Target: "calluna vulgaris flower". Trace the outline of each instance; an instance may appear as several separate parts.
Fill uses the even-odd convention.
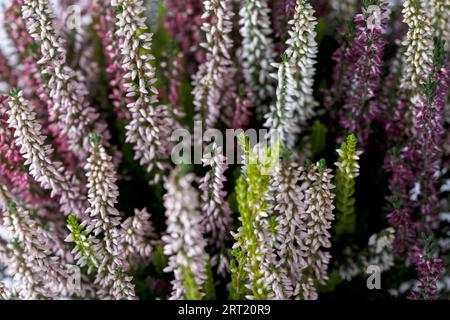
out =
[[[100,286],[98,293],[100,297],[106,298],[123,299],[132,299],[135,297],[134,286],[131,282],[132,278],[124,273],[126,265],[125,257],[122,252],[120,234],[118,228],[120,221],[120,216],[118,211],[115,207],[118,195],[118,189],[116,183],[116,175],[111,156],[107,154],[105,149],[101,144],[100,136],[92,136],[91,154],[85,167],[88,184],[88,197],[90,206],[87,208],[86,213],[90,218],[82,223],[87,226],[86,230],[87,234],[93,234],[96,238],[93,244],[93,248],[94,254],[98,262],[98,268],[95,282]],[[99,234],[102,238],[98,239]]]
[[[309,3],[304,0],[297,1],[294,19],[289,22],[291,29],[289,33],[290,38],[286,42],[287,48],[282,57],[282,61],[278,68],[278,75],[277,100],[276,105],[271,107],[270,111],[266,116],[268,119],[265,125],[271,129],[270,136],[277,134],[276,138],[280,140],[286,148],[290,148],[294,147],[297,139],[296,135],[302,131],[301,129],[314,114],[314,109],[317,104],[313,97],[313,86],[315,70],[314,65],[317,52],[317,48],[315,27],[317,22],[314,16],[314,11]]]
[[[408,32],[402,44],[405,49],[405,58],[402,78],[401,87],[409,92],[413,98],[420,92],[421,85],[428,75],[430,71],[430,67],[432,63],[433,41],[433,32],[431,23],[429,17],[423,7],[423,2],[419,0],[406,0],[403,5],[403,20],[408,26]]]
[[[446,51],[450,50],[450,15],[448,14],[450,11],[450,0],[430,0],[426,1],[425,5],[431,20],[434,30],[434,36],[435,36],[445,41]]]
[[[51,298],[59,294],[69,294],[67,270],[65,270],[63,262],[53,251],[52,243],[56,241],[53,234],[44,229],[42,225],[33,218],[33,213],[19,202],[15,200],[13,195],[3,186],[0,186],[0,206],[2,210],[2,215],[3,223],[7,231],[11,240],[10,247],[12,252],[7,265],[14,273],[15,281],[19,282],[15,289],[20,297],[26,299],[47,298]]]
[[[194,174],[189,174],[182,176],[179,170],[175,168],[165,183],[165,188],[167,192],[164,197],[164,205],[166,209],[167,225],[167,234],[162,237],[164,244],[164,252],[169,258],[168,266],[163,270],[166,272],[173,272],[175,277],[172,283],[172,294],[171,299],[191,299],[200,300],[205,294],[204,285],[207,278],[207,266],[209,258],[205,251],[207,243],[203,236],[203,227],[199,199],[199,195],[192,185],[194,178]]]
[[[370,291],[352,290],[374,265],[395,283],[376,293],[376,298],[406,297],[405,290],[411,290],[410,299],[448,299],[447,239],[450,150],[448,91],[450,78],[448,53],[450,0],[357,0],[332,1],[314,0],[9,0],[0,15],[4,17],[0,53],[0,299],[202,299],[334,299],[344,296],[373,298]],[[171,163],[170,156],[182,148],[184,163]],[[203,151],[197,148],[212,135],[215,141]],[[241,165],[232,165],[235,155],[243,154]],[[333,172],[321,158],[335,163]],[[192,152],[196,161],[186,162]]]
[[[292,99],[292,96],[288,93],[293,90],[292,85],[294,81],[290,72],[289,63],[285,55],[283,55],[281,64],[276,64],[273,66],[278,67],[278,72],[276,76],[278,82],[276,92],[276,103],[270,106],[270,111],[266,116],[267,120],[265,126],[270,129],[267,137],[279,139],[285,146],[289,148],[295,146],[295,134],[300,131],[295,121]]]
[[[355,16],[356,29],[354,37],[350,45],[349,57],[347,57],[347,63],[354,65],[348,69],[349,86],[343,88],[345,94],[344,103],[342,107],[340,121],[341,126],[349,132],[357,135],[359,142],[363,145],[367,144],[370,131],[370,124],[373,119],[377,118],[379,111],[374,99],[381,84],[381,72],[387,26],[388,3],[384,0],[378,1],[372,1],[370,6],[364,7],[362,13]],[[377,6],[378,10],[370,10],[373,6]]]
[[[306,228],[305,224],[306,218],[306,208],[304,202],[304,193],[300,184],[300,179],[303,169],[294,163],[290,164],[279,163],[275,168],[270,181],[268,212],[274,215],[276,224],[275,247],[275,251],[278,258],[275,264],[276,268],[274,274],[279,276],[281,283],[277,283],[277,279],[272,283],[274,294],[277,299],[287,299],[292,297],[294,289],[298,284],[302,270],[306,265],[303,248],[304,248],[303,239],[306,234]],[[274,285],[278,285],[278,290]]]
[[[315,72],[315,66],[317,53],[316,30],[317,21],[314,15],[314,10],[307,0],[297,0],[294,18],[289,23],[292,29],[288,32],[290,37],[287,41],[287,48],[285,52],[289,61],[289,68],[294,81],[289,88],[289,93],[292,97],[292,101],[295,120],[303,126],[314,114],[314,108],[318,105],[313,96],[313,88]]]
[[[326,168],[325,163],[322,161],[315,164],[311,164],[302,175],[301,179],[304,181],[302,186],[305,194],[304,203],[306,207],[306,236],[304,239],[305,252],[304,257],[307,265],[302,272],[301,276],[294,291],[294,296],[303,299],[317,299],[317,292],[314,286],[315,281],[324,284],[328,279],[327,270],[331,256],[329,252],[323,250],[331,247],[330,235],[331,222],[334,220],[333,207],[334,194],[332,192],[333,187],[331,170]]]
[[[359,275],[365,274],[368,267],[371,266],[375,266],[379,267],[381,272],[389,271],[394,264],[394,250],[395,230],[391,227],[390,227],[372,235],[369,239],[367,248],[362,249],[360,253],[356,255],[357,259],[354,259],[355,253],[349,246],[344,250],[349,259],[339,267],[339,273],[342,279],[348,281]]]
[[[51,115],[59,120],[57,121],[62,124],[60,134],[67,136],[71,150],[83,161],[87,158],[89,143],[88,133],[97,133],[102,135],[106,135],[106,124],[101,121],[98,115],[92,107],[88,104],[86,87],[78,81],[76,73],[66,64],[67,55],[63,39],[59,37],[55,29],[53,14],[51,10],[51,6],[47,0],[24,0],[22,8],[23,19],[27,21],[27,29],[30,34],[40,46],[41,52],[41,58],[37,63],[44,66],[45,72],[50,78],[47,84],[50,90],[49,95],[52,101],[51,108]]]
[[[45,143],[46,139],[41,132],[41,126],[37,122],[35,113],[24,99],[21,90],[17,92],[12,92],[8,101],[10,108],[7,113],[9,118],[8,123],[9,127],[15,129],[15,133],[16,143],[21,147],[20,151],[25,159],[25,165],[29,168],[29,172],[37,182],[39,182],[43,188],[51,191],[52,197],[58,196],[58,200],[61,206],[61,211],[66,214],[74,213],[81,217],[85,208],[84,198],[81,192],[80,182],[76,178],[69,175],[60,162],[52,161],[53,148],[49,145]]]
[[[415,249],[415,254],[413,263],[416,265],[418,274],[419,282],[418,287],[412,291],[408,298],[416,300],[420,299],[431,300],[438,299],[439,295],[438,296],[437,284],[443,268],[443,260],[435,256],[430,239],[426,239],[425,243]]]
[[[228,267],[228,257],[229,253],[227,247],[227,242],[231,237],[232,224],[233,220],[231,214],[231,209],[226,199],[226,192],[224,189],[224,182],[227,180],[224,174],[228,167],[225,163],[226,158],[222,153],[222,149],[215,144],[211,148],[211,152],[203,157],[202,161],[204,166],[211,167],[201,181],[200,189],[202,190],[201,199],[201,205],[204,216],[203,223],[205,227],[205,231],[209,236],[209,242],[217,252],[212,257],[212,265],[218,267],[219,273],[224,273]]]
[[[242,57],[243,71],[246,83],[252,88],[252,94],[258,114],[265,114],[268,110],[268,105],[275,92],[274,82],[270,75],[273,71],[272,65],[275,61],[276,54],[272,34],[273,34],[270,23],[268,0],[246,0],[242,2],[240,13],[240,31],[243,37],[242,46]]]
[[[202,16],[203,21],[202,30],[205,32],[206,40],[202,45],[207,51],[206,60],[199,68],[193,79],[193,93],[197,119],[202,121],[205,128],[214,128],[219,119],[221,109],[226,107],[231,102],[233,90],[234,76],[236,72],[231,59],[231,50],[233,43],[230,34],[232,27],[232,23],[231,19],[233,15],[232,11],[231,0],[204,0],[204,12]]]
[[[155,86],[156,79],[155,69],[152,65],[153,57],[150,52],[152,43],[152,34],[148,32],[145,22],[143,2],[139,0],[111,0],[111,5],[119,9],[117,14],[116,31],[123,59],[122,67],[127,71],[125,77],[127,81],[127,96],[132,98],[133,102],[128,104],[131,121],[126,128],[127,142],[131,143],[135,152],[135,157],[149,172],[159,171],[167,168],[166,160],[170,151],[170,144],[168,138],[172,125],[171,120],[167,117],[168,113],[167,106],[159,105],[157,90]],[[160,173],[156,172],[154,178],[157,182],[160,178]]]

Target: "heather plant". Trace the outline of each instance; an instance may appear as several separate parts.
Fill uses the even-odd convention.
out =
[[[283,0],[117,0],[107,1],[5,0],[0,26],[7,39],[0,45],[0,299],[179,299],[324,300],[351,299],[449,299],[448,221],[450,184],[449,39],[450,6],[448,0],[361,1]],[[382,288],[375,290],[368,284],[371,271],[381,278]]]

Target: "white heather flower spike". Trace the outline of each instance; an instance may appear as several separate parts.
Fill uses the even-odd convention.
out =
[[[303,239],[307,236],[306,231],[306,223],[307,217],[305,209],[303,189],[298,184],[303,169],[294,163],[288,165],[281,163],[276,166],[270,183],[268,212],[276,217],[276,230],[275,243],[276,253],[278,257],[277,266],[277,272],[281,280],[279,285],[279,289],[273,288],[276,299],[287,299],[292,297],[293,289],[296,285],[300,277],[302,271],[306,265],[303,249],[304,248]]]
[[[134,286],[131,282],[132,278],[124,273],[126,263],[121,252],[121,247],[118,228],[120,221],[119,211],[113,206],[117,203],[118,191],[116,174],[112,162],[112,157],[107,154],[105,149],[101,143],[99,136],[95,135],[91,137],[91,154],[85,167],[88,184],[88,198],[90,206],[85,213],[90,216],[90,221],[84,221],[82,224],[87,226],[86,231],[88,234],[92,232],[94,236],[102,235],[101,240],[96,241],[93,248],[95,256],[99,262],[99,265],[95,282],[100,285],[99,296],[104,298],[123,299],[135,299]]]
[[[188,174],[184,176],[180,176],[180,171],[176,168],[165,182],[166,193],[164,196],[164,204],[166,211],[167,234],[162,237],[164,244],[164,254],[169,257],[169,261],[168,266],[163,270],[166,272],[174,272],[174,279],[172,282],[172,294],[171,299],[181,299],[186,298],[187,290],[185,290],[186,281],[185,277],[189,274],[193,277],[196,288],[202,297],[206,293],[202,291],[202,287],[207,277],[206,272],[208,257],[205,250],[206,246],[206,242],[203,236],[202,218],[199,206],[199,196],[197,190],[191,185],[195,178],[194,174]]]
[[[14,273],[14,288],[18,293],[19,297],[23,299],[50,299],[59,295],[65,295],[76,293],[72,290],[68,291],[68,275],[60,258],[56,256],[52,249],[52,245],[55,241],[53,234],[44,229],[37,220],[34,219],[30,210],[16,200],[11,193],[7,190],[5,186],[0,185],[0,208],[2,212],[3,225],[8,232],[8,238],[12,240],[9,246],[12,253],[8,260],[7,267]]]
[[[50,145],[45,144],[46,137],[41,134],[41,126],[37,121],[36,114],[28,102],[24,100],[22,91],[12,93],[8,101],[10,109],[7,111],[9,127],[15,129],[15,133],[16,143],[21,147],[20,152],[26,160],[25,165],[29,167],[30,174],[43,188],[51,191],[51,197],[59,196],[59,202],[63,213],[68,214],[74,213],[79,217],[83,216],[85,208],[85,200],[81,192],[80,183],[75,177],[68,177],[66,168],[63,167],[62,163],[51,160],[53,150]]]
[[[434,30],[434,35],[442,40],[445,40],[445,46],[447,51],[450,50],[450,0],[427,0],[425,5],[428,10]]]
[[[327,273],[328,266],[331,256],[329,252],[321,250],[321,248],[330,248],[331,244],[330,240],[331,236],[330,232],[328,231],[331,227],[331,222],[334,218],[333,210],[334,208],[333,204],[334,194],[330,191],[335,187],[331,182],[333,177],[331,173],[331,169],[327,169],[323,161],[316,164],[311,164],[301,176],[302,184],[302,188],[305,196],[304,201],[306,208],[306,219],[305,223],[306,233],[303,242],[304,258],[306,262],[306,266],[303,270],[300,278],[294,291],[294,297],[301,299],[317,299],[317,292],[314,286],[314,280],[324,285],[328,278]]]
[[[224,109],[232,103],[233,96],[234,76],[236,72],[232,62],[230,52],[233,45],[233,42],[229,35],[232,30],[232,4],[231,0],[204,0],[204,12],[202,18],[204,21],[201,29],[206,33],[206,41],[200,45],[207,49],[206,61],[200,66],[198,71],[193,78],[193,94],[197,120],[202,120],[205,128],[214,128],[219,118],[221,109]]]
[[[89,148],[89,133],[97,133],[108,139],[107,126],[99,117],[94,108],[87,101],[88,90],[82,83],[78,82],[76,73],[66,64],[67,55],[64,42],[55,29],[54,17],[49,0],[23,0],[22,15],[27,24],[28,32],[40,46],[42,58],[37,63],[45,67],[44,73],[49,76],[48,86],[50,99],[48,106],[51,118],[57,119],[61,129],[60,134],[67,137],[71,151],[82,161],[86,160]]]
[[[316,60],[318,49],[315,30],[317,23],[314,10],[308,0],[297,0],[294,17],[289,23],[293,27],[289,32],[289,38],[286,44],[287,45],[286,54],[289,61],[289,68],[293,70],[291,72],[293,79],[293,84],[288,86],[288,94],[292,96],[292,100],[295,120],[302,126],[306,125],[307,121],[313,117],[315,113],[314,108],[318,105],[313,96],[313,90]]]
[[[278,83],[276,93],[276,103],[270,107],[270,111],[266,116],[267,120],[265,126],[269,129],[268,138],[276,138],[287,148],[292,148],[295,144],[296,134],[300,131],[298,126],[295,121],[292,99],[291,95],[289,94],[293,89],[293,80],[288,63],[284,55],[283,60],[280,64],[275,64],[274,66],[278,67],[277,79]]]
[[[403,73],[400,86],[411,94],[413,99],[420,93],[422,83],[428,76],[432,64],[434,43],[433,42],[433,32],[430,20],[424,9],[420,0],[406,0],[403,5],[403,22],[408,25],[408,31],[406,37],[403,42],[405,59],[404,60]]]
[[[135,159],[139,160],[140,164],[146,167],[147,172],[159,171],[167,169],[166,161],[170,154],[171,146],[169,138],[173,124],[169,116],[167,105],[159,105],[158,92],[155,86],[156,81],[155,69],[152,64],[154,58],[150,52],[152,45],[152,36],[145,23],[143,0],[111,0],[111,5],[119,9],[117,14],[116,31],[123,60],[123,69],[127,72],[125,76],[126,80],[127,96],[134,101],[127,105],[130,112],[131,121],[126,128],[126,141],[132,144],[135,152]],[[159,172],[154,172],[155,176],[153,182],[161,179]]]
[[[211,246],[218,251],[212,258],[212,265],[218,267],[218,272],[224,275],[228,270],[228,262],[229,250],[226,242],[230,240],[233,223],[231,208],[225,198],[227,194],[223,187],[226,180],[224,173],[227,169],[226,158],[222,153],[222,148],[217,146],[214,142],[211,150],[202,160],[204,166],[209,166],[210,170],[206,174],[201,181],[200,190],[202,191],[201,198],[201,202],[203,214],[203,224],[207,233],[208,233]]]
[[[273,72],[273,64],[277,55],[273,39],[273,31],[271,26],[270,11],[267,0],[243,0],[241,5],[240,14],[240,32],[242,36],[242,67],[245,80],[252,90],[253,96],[253,102],[257,109],[257,114],[265,115],[268,111],[268,106],[272,99],[275,93],[275,84],[273,80],[270,76]]]

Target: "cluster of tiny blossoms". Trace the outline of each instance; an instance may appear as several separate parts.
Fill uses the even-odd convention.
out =
[[[87,97],[88,92],[84,84],[78,81],[78,75],[66,64],[67,56],[64,42],[55,29],[54,17],[51,8],[51,4],[46,0],[24,0],[22,8],[22,15],[24,20],[27,21],[27,28],[29,33],[38,44],[41,50],[41,58],[37,63],[44,66],[45,72],[50,78],[47,84],[51,101],[49,105],[51,116],[57,119],[60,125],[60,134],[67,136],[71,150],[83,161],[86,160],[89,147],[89,133],[98,133],[108,139],[109,137],[106,133],[106,124],[101,120],[93,107],[88,104]]]
[[[450,79],[448,54],[450,5],[448,0],[363,1],[283,0],[75,0],[10,0],[2,15],[8,43],[0,48],[0,299],[136,299],[140,298],[205,300],[218,298],[264,300],[313,299],[365,293],[353,289],[373,266],[396,280],[414,284],[403,297],[413,299],[449,298],[444,285],[448,260],[449,160],[450,147],[448,97]],[[170,163],[170,156],[182,145],[184,163]],[[404,293],[399,290],[381,290],[376,297]],[[242,165],[233,164],[235,154],[242,155]],[[212,145],[202,142],[214,131]],[[194,152],[196,163],[188,163],[189,153]],[[196,133],[202,129],[209,129],[201,138]],[[218,134],[227,134],[223,146]],[[183,141],[172,141],[179,132]],[[259,141],[253,135],[260,127]],[[197,146],[205,147],[199,156]]]
[[[126,106],[129,110],[131,121],[127,126],[127,142],[131,143],[135,152],[135,158],[139,160],[140,164],[146,167],[148,172],[158,171],[166,169],[168,164],[163,161],[168,158],[170,150],[170,142],[168,138],[172,124],[168,116],[167,106],[159,105],[157,90],[155,86],[156,78],[155,69],[152,65],[153,56],[150,52],[152,43],[152,34],[148,32],[145,21],[143,1],[139,0],[128,1],[124,0],[111,0],[111,5],[117,9],[116,33],[121,51],[122,57],[122,68],[127,72],[124,76],[127,80],[125,86],[127,90],[127,96],[134,100]],[[155,181],[160,180],[160,173],[155,172]]]
[[[270,13],[267,0],[244,0],[240,12],[240,22],[241,26],[240,30],[243,38],[242,45],[242,55],[243,71],[246,82],[253,91],[254,103],[257,107],[258,114],[265,114],[268,110],[267,105],[275,93],[274,82],[270,75],[272,71],[276,55],[274,43],[272,36],[273,32],[270,25]]]
[[[207,128],[214,128],[220,116],[221,109],[225,108],[230,104],[233,91],[231,88],[234,82],[235,69],[231,57],[231,50],[233,42],[229,35],[232,29],[232,4],[230,0],[204,0],[204,12],[202,16],[203,22],[202,29],[205,33],[206,41],[200,45],[207,50],[206,61],[199,68],[193,79],[194,90],[193,88],[194,103],[197,114],[197,118],[203,122]]]
[[[191,174],[180,176],[180,172],[174,171],[164,184],[167,191],[164,197],[164,204],[166,209],[167,225],[167,235],[162,237],[164,244],[164,253],[169,256],[169,262],[164,271],[174,273],[175,278],[172,282],[172,299],[201,299],[205,293],[203,287],[206,280],[206,272],[208,257],[205,251],[206,245],[206,241],[203,237],[203,227],[198,193],[192,185],[195,176]]]

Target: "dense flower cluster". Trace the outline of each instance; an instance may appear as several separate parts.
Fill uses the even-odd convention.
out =
[[[369,298],[449,299],[448,243],[450,175],[449,42],[450,5],[448,0],[361,1],[289,0],[6,0],[0,18],[0,299],[248,299],[257,300]],[[361,290],[361,284],[372,271],[383,272],[383,290]]]

